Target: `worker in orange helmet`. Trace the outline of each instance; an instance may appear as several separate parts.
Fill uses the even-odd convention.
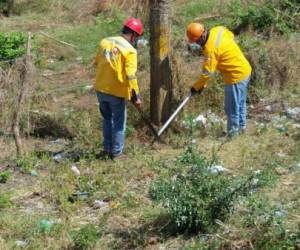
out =
[[[127,111],[127,101],[132,101],[135,105],[140,106],[141,102],[139,95],[139,89],[136,76],[137,66],[137,55],[136,46],[139,38],[143,32],[143,26],[141,20],[136,18],[129,18],[124,23],[122,30],[122,34],[119,36],[108,37],[101,40],[96,58],[96,79],[94,87],[98,98],[100,112],[103,118],[102,126],[103,140],[103,150],[97,155],[99,159],[114,159],[122,154],[124,146]]]
[[[198,80],[193,85],[191,89],[191,94],[200,93],[207,85],[208,81],[212,76],[216,70],[220,71],[223,77],[225,84],[225,111],[227,118],[227,128],[228,136],[233,136],[245,131],[246,127],[246,107],[247,91],[252,69],[250,64],[243,54],[236,42],[235,43],[233,33],[223,26],[217,26],[207,30],[204,25],[200,23],[190,23],[187,27],[186,34],[189,41],[189,50],[195,55],[204,56],[204,60],[202,68],[202,72]]]

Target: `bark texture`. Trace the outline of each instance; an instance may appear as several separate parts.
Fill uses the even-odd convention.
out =
[[[13,118],[12,129],[15,141],[15,143],[17,151],[17,157],[21,157],[23,153],[22,142],[20,132],[20,128],[19,126],[22,109],[24,103],[27,90],[28,87],[33,80],[33,71],[34,67],[32,62],[31,51],[31,34],[29,31],[28,38],[27,49],[27,53],[25,57],[24,56],[24,60],[20,76],[20,92],[17,98],[17,103]]]
[[[150,100],[151,104],[150,108],[151,118],[154,123],[158,125],[167,120],[170,115],[171,110],[172,90],[173,86],[172,85],[171,54],[170,46],[171,36],[171,16],[172,8],[171,10],[172,0],[149,0],[150,14],[150,45],[151,67]]]

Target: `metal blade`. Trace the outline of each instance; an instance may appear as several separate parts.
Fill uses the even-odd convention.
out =
[[[192,96],[192,94],[189,94],[181,103],[175,111],[165,123],[161,129],[160,129],[158,133],[158,137],[164,132],[169,125],[174,119],[177,115],[190,99]]]

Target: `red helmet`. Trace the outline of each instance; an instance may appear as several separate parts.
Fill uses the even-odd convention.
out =
[[[124,26],[130,29],[135,32],[140,36],[142,35],[143,31],[143,26],[141,20],[136,18],[130,18],[125,21]]]

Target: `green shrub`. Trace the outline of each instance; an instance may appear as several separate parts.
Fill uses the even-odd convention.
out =
[[[276,24],[276,28],[282,32],[283,33],[287,33],[291,31],[295,31],[299,30],[300,18],[299,11],[300,13],[300,8],[299,1],[297,0],[283,0],[278,2],[279,12],[280,10]]]
[[[242,29],[247,27],[252,26],[254,30],[267,35],[274,31],[283,34],[287,34],[290,32],[296,31],[299,27],[299,9],[299,5],[296,0],[274,1],[266,1],[258,6],[255,2],[251,2],[247,7],[242,6],[242,2],[234,0],[229,3],[228,8],[230,14],[230,18],[229,23],[230,28],[238,32]]]
[[[248,16],[247,16],[249,24],[251,24],[255,30],[260,31],[258,32],[263,32],[272,26],[276,13],[273,4],[272,4],[268,2],[263,6],[250,5],[248,9]]]
[[[9,171],[2,171],[0,174],[0,183],[6,183],[10,176],[11,176],[11,172]]]
[[[14,32],[8,33],[0,32],[0,61],[3,60],[11,60],[21,56],[24,55],[25,51],[25,44],[27,39],[24,33],[20,32]]]
[[[229,175],[222,173],[212,173],[210,167],[214,164],[202,156],[190,146],[187,151],[178,158],[175,169],[172,170],[170,175],[166,177],[160,177],[151,184],[150,189],[150,197],[155,201],[161,203],[167,210],[173,220],[177,225],[179,230],[196,231],[200,229],[204,231],[208,231],[214,227],[214,221],[217,219],[224,220],[231,210],[234,203],[240,195],[247,195],[249,191],[253,188],[252,176],[246,179],[241,177],[235,178]]]
[[[90,249],[96,244],[98,237],[98,232],[96,226],[92,224],[87,224],[80,228],[80,230],[76,232],[75,233],[73,237],[74,245],[75,245],[75,249],[80,249],[85,250]]]
[[[244,27],[249,25],[248,14],[247,10],[244,9],[242,5],[241,1],[234,0],[230,2],[228,6],[228,13],[231,13],[229,20],[227,20],[228,24],[227,25],[230,29],[235,30],[239,29],[240,27]]]

